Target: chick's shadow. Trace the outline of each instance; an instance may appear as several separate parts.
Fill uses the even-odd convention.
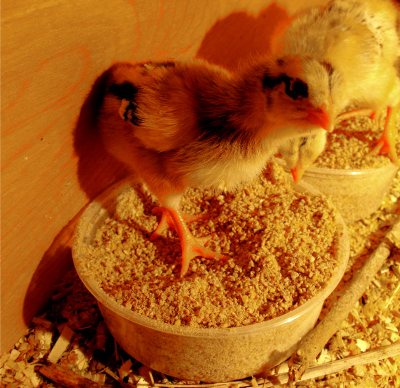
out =
[[[95,81],[81,108],[73,133],[73,144],[75,153],[78,158],[78,166],[77,173],[80,186],[87,198],[89,203],[95,199],[102,192],[113,184],[131,175],[127,167],[112,157],[105,149],[101,141],[97,124],[97,119],[104,95],[107,72],[103,72]],[[50,247],[44,254],[31,280],[25,295],[23,310],[24,321],[28,327],[33,317],[45,309],[57,285],[67,271],[73,268],[71,247],[75,228],[86,206],[57,234]]]
[[[106,70],[96,79],[88,95],[83,104],[73,133],[74,141],[74,151],[78,158],[78,168],[77,173],[80,186],[90,201],[94,199],[105,189],[115,183],[131,175],[131,173],[126,165],[120,162],[107,152],[102,142],[99,131],[98,124],[98,119],[105,92],[107,77],[108,74]]]
[[[250,59],[267,54],[273,51],[273,45],[277,37],[283,33],[286,28],[290,25],[292,19],[284,8],[273,2],[263,9],[256,15],[243,11],[234,12],[218,20],[206,34],[197,52],[197,58],[204,59],[210,63],[221,66],[229,70],[234,71],[238,69],[241,65]]]

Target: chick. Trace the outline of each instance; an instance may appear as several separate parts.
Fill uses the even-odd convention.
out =
[[[233,190],[239,185],[256,177],[264,168],[268,159],[275,154],[280,144],[291,137],[311,132],[317,128],[328,128],[330,121],[329,77],[323,65],[313,59],[290,56],[278,58],[268,58],[249,64],[234,74],[201,61],[190,63],[165,62],[153,63],[117,63],[106,72],[107,81],[105,94],[98,122],[100,133],[106,149],[119,160],[127,164],[147,185],[163,206],[155,210],[162,215],[160,224],[151,237],[155,238],[168,226],[173,227],[180,238],[182,250],[181,277],[188,269],[190,260],[197,256],[220,259],[225,258],[206,247],[207,239],[195,239],[185,221],[185,216],[180,209],[180,200],[187,187],[204,187],[225,190]]]
[[[349,104],[354,104],[373,109],[377,118],[387,109],[387,119],[382,137],[378,145],[382,152],[388,152],[393,162],[399,163],[395,148],[396,131],[394,122],[400,103],[400,81],[396,73],[396,63],[400,56],[400,46],[398,33],[396,29],[400,14],[390,0],[333,0],[324,8],[313,8],[297,16],[290,26],[275,44],[275,50],[290,55],[308,55],[325,64],[331,75],[332,82],[330,86],[333,110],[333,114],[337,117]],[[329,129],[333,130],[333,120]]]
[[[324,150],[327,142],[327,132],[322,129],[311,134],[289,139],[279,147],[279,152],[286,163],[292,174],[295,183],[299,183],[303,177],[304,173]]]

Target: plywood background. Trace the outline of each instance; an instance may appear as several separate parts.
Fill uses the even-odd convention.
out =
[[[8,351],[23,333],[33,317],[44,308],[54,288],[68,269],[72,267],[70,244],[75,222],[81,209],[98,193],[113,182],[125,176],[125,169],[104,152],[92,124],[92,109],[96,102],[96,89],[88,95],[97,77],[115,61],[139,61],[151,59],[169,59],[186,60],[199,56],[233,69],[244,57],[268,50],[270,36],[289,19],[283,8],[270,4],[270,0],[146,0],[87,0],[83,1],[41,0],[3,0],[2,5],[2,82],[1,86],[2,132],[2,178],[1,353]],[[293,14],[299,7],[298,0],[284,0],[277,2]],[[306,3],[320,3],[324,0],[313,0]]]

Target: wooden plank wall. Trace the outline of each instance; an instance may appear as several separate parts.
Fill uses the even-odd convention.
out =
[[[179,0],[87,0],[83,1],[41,0],[3,0],[2,5],[2,77],[1,96],[2,122],[2,189],[1,352],[7,352],[24,332],[32,317],[43,309],[56,285],[68,269],[72,267],[70,244],[75,222],[81,209],[98,193],[113,182],[125,176],[125,169],[106,154],[99,142],[92,124],[91,109],[96,102],[96,92],[88,94],[98,75],[116,61],[135,61],[165,59],[187,60],[197,55],[231,68],[248,55],[266,51],[270,35],[281,21],[287,21],[287,16],[281,7],[270,6],[270,0],[205,0],[201,1]],[[299,6],[297,0],[279,1],[293,14]]]

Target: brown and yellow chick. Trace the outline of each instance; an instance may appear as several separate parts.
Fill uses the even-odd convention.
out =
[[[373,109],[377,118],[387,109],[387,118],[383,134],[378,146],[382,152],[388,152],[393,162],[399,163],[395,148],[396,129],[394,123],[396,115],[400,105],[400,81],[396,73],[396,63],[400,56],[400,46],[397,28],[399,17],[399,12],[390,0],[333,0],[324,8],[312,8],[298,15],[292,22],[290,26],[275,44],[275,51],[289,55],[310,56],[325,64],[330,71],[331,77],[330,87],[332,100],[333,113],[336,117],[351,104]],[[355,114],[370,113],[366,110]],[[330,131],[335,124],[332,120]]]
[[[311,132],[319,127],[327,128],[330,122],[329,113],[329,78],[324,66],[312,59],[295,56],[269,58],[249,64],[234,74],[201,61],[190,63],[165,62],[131,63],[117,63],[106,72],[107,84],[98,124],[103,142],[107,150],[119,160],[127,164],[147,185],[163,206],[156,210],[162,214],[160,225],[150,238],[155,238],[168,226],[173,227],[179,236],[182,249],[181,277],[188,269],[190,260],[196,256],[219,259],[225,257],[208,249],[204,240],[195,238],[187,227],[185,216],[180,209],[180,200],[187,187],[204,187],[225,190],[233,190],[240,184],[256,177],[265,167],[267,160],[275,154],[281,143],[292,137]],[[313,74],[313,79],[308,79],[307,74]]]
[[[287,139],[279,148],[279,152],[286,163],[292,174],[295,183],[299,183],[303,177],[304,173],[314,162],[320,154],[324,151],[327,140],[327,132],[322,129],[309,134],[295,138]]]

